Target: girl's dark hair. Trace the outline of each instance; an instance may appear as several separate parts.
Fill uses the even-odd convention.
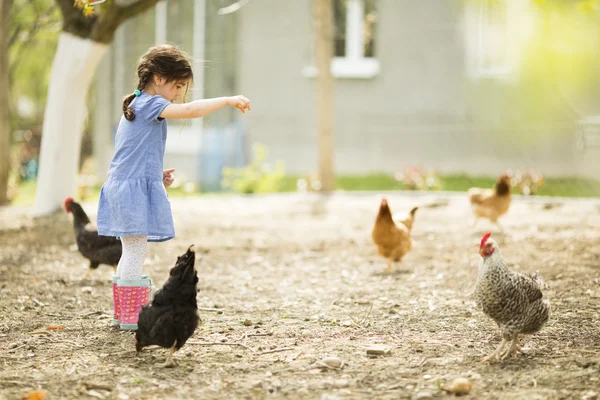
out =
[[[141,91],[145,89],[155,75],[163,77],[167,82],[180,81],[188,81],[193,79],[193,73],[190,61],[183,52],[176,47],[169,45],[161,45],[150,48],[141,58],[137,68],[138,82],[137,89]],[[133,93],[124,97],[122,105],[123,114],[128,121],[133,121],[135,118],[135,114],[129,106],[135,97]]]

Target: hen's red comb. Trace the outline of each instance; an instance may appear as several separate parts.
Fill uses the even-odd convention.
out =
[[[483,247],[485,244],[487,240],[491,235],[492,234],[488,232],[488,233],[485,234],[482,239],[480,244],[480,248],[484,248]]]
[[[67,197],[64,202],[64,204],[65,208],[67,204],[72,202],[75,200],[71,197]]]

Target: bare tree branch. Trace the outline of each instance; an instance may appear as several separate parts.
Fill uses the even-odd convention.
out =
[[[237,11],[249,3],[250,0],[240,0],[235,3],[229,6],[218,9],[217,14],[220,15],[225,15],[233,13]]]
[[[161,0],[140,0],[130,5],[125,7],[119,7],[119,16],[121,19],[123,21],[133,16],[143,12],[152,7]]]
[[[9,39],[9,49],[15,43],[21,31],[22,27],[23,26],[19,24],[15,29],[14,33],[13,33]]]
[[[29,30],[26,34],[25,38],[20,42],[20,45],[16,52],[15,56],[13,57],[13,61],[10,65],[9,70],[14,71],[17,65],[21,58],[21,54],[23,50],[31,45],[35,39],[37,32],[49,24],[57,21],[53,21],[51,17],[50,19],[51,14],[56,10],[54,5],[49,8],[42,14],[36,16],[34,24]],[[11,46],[16,42],[22,26],[18,26],[16,31],[11,38],[11,43],[10,41],[9,46]]]

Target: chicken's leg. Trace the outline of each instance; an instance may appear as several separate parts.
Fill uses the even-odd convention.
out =
[[[507,358],[519,347],[520,347],[518,343],[518,334],[515,334],[511,342],[511,345],[507,351],[502,354],[501,359],[503,359],[503,360]]]
[[[175,361],[173,359],[173,355],[175,351],[175,343],[173,343],[173,345],[169,350],[169,354],[166,361],[163,365],[163,367],[168,368],[175,367],[176,365]]]
[[[505,233],[503,226],[498,223],[500,222],[494,221],[492,222],[500,229],[501,233]]]
[[[87,271],[83,278],[85,280],[89,280],[92,272],[97,269],[100,264],[101,263],[99,263],[95,261],[90,261],[90,263]]]
[[[390,259],[389,258],[388,263],[386,269],[386,273],[388,273],[388,274],[392,272],[392,260]]]
[[[481,359],[482,362],[486,362],[490,360],[490,359],[494,359],[498,360],[502,351],[504,347],[507,342],[507,340],[503,338],[499,345],[493,353]]]

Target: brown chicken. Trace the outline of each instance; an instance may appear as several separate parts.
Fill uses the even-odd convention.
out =
[[[548,301],[544,299],[541,289],[543,285],[542,281],[538,274],[527,275],[509,270],[497,244],[488,233],[482,237],[480,245],[480,254],[482,258],[479,266],[478,277],[474,293],[477,305],[481,308],[484,313],[496,322],[501,331],[502,341],[494,352],[481,361],[487,361],[491,359],[506,358],[512,354],[518,347],[518,335],[533,334],[539,331],[548,320],[550,312],[550,306]],[[512,341],[509,349],[503,353],[502,350],[508,341]]]
[[[413,225],[415,213],[419,207],[412,208],[408,216],[403,219],[393,218],[387,199],[383,198],[380,207],[372,233],[372,238],[378,249],[378,253],[382,256],[388,259],[387,272],[390,272],[392,268],[392,262],[399,262],[412,249],[411,230]]]
[[[471,188],[468,191],[469,200],[475,217],[475,225],[481,217],[488,219],[502,229],[498,222],[498,218],[505,214],[508,210],[511,202],[511,179],[509,174],[503,174],[498,179],[493,189]]]

